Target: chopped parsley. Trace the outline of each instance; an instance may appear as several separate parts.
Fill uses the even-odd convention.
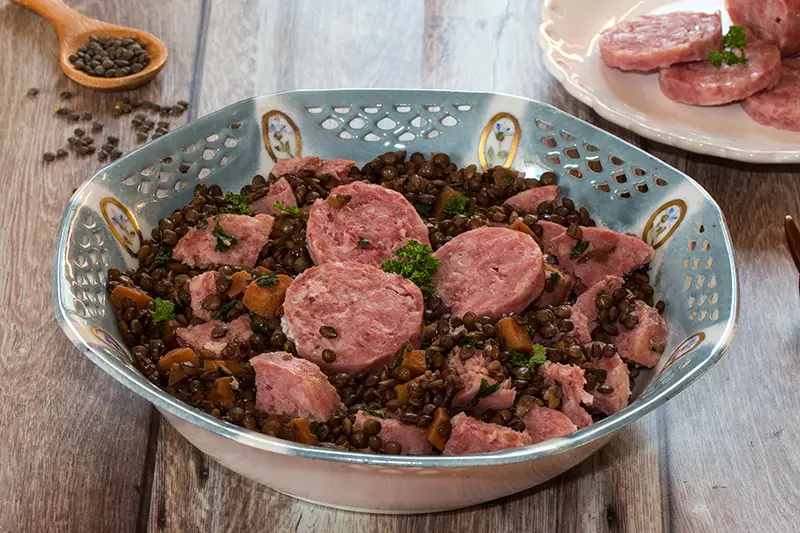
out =
[[[560,284],[561,276],[558,272],[553,272],[549,278],[554,280],[553,284],[554,283],[556,285]]]
[[[466,214],[467,202],[466,197],[459,195],[455,195],[448,200],[445,204],[442,210],[445,214],[453,216],[461,214]]]
[[[245,196],[228,191],[225,196],[225,199],[230,202],[230,206],[224,206],[219,208],[219,213],[224,213],[244,215],[251,215],[251,210],[248,204]]]
[[[371,416],[376,417],[383,419],[387,419],[387,416],[379,412],[375,411],[365,404],[361,404],[361,409],[366,413]]]
[[[358,242],[358,247],[360,248],[364,248],[370,246],[370,242],[368,238],[364,237],[359,237]]]
[[[513,366],[516,367],[523,367],[528,366],[530,356],[514,350],[508,350],[507,355],[510,359]]]
[[[149,311],[151,317],[154,323],[162,322],[174,319],[174,311],[175,305],[173,301],[161,299],[157,297],[155,300],[155,309]]]
[[[575,259],[579,257],[587,248],[589,244],[589,241],[584,241],[579,239],[576,243],[573,249],[570,253],[570,258]]]
[[[204,217],[205,218],[200,219],[196,225],[197,228],[204,229],[208,226],[208,218]]]
[[[732,25],[722,40],[724,51],[713,51],[709,53],[708,59],[716,69],[720,69],[723,64],[732,65],[748,63],[748,59],[745,54],[744,47],[748,44],[744,27],[740,25]],[[738,54],[734,51],[739,50]]]
[[[285,205],[280,201],[276,201],[272,206],[278,209],[283,212],[295,216],[300,216],[301,212],[300,208],[296,206],[291,206]]]
[[[161,267],[167,266],[172,259],[172,249],[171,249],[164,245],[159,245],[158,251],[154,260],[149,269],[151,271]]]
[[[533,345],[533,350],[531,355],[524,354],[513,350],[508,352],[508,355],[511,359],[512,365],[516,367],[528,367],[533,371],[535,370],[535,366],[543,364],[547,361],[546,350],[544,346],[538,343]]]
[[[219,217],[215,216],[215,224],[211,233],[216,239],[215,251],[226,251],[238,243],[237,238],[225,231],[219,224]]]
[[[477,394],[474,396],[470,402],[470,407],[474,407],[479,403],[480,399],[487,397],[494,393],[498,391],[500,385],[496,383],[490,386],[486,378],[484,378],[481,381],[479,390]]]
[[[315,437],[319,438],[320,428],[320,426],[318,422],[311,422],[309,425],[309,430]]]
[[[265,274],[258,277],[256,282],[259,287],[270,287],[276,285],[278,281],[278,276],[274,274]]]
[[[217,310],[214,315],[214,319],[224,320],[227,315],[232,309],[236,307],[238,300],[233,300],[226,303]]]
[[[544,346],[538,343],[534,344],[533,351],[530,360],[530,366],[536,364],[538,365],[543,364],[547,361],[546,350]]]
[[[457,346],[464,347],[469,347],[474,346],[475,342],[474,338],[468,334],[466,330],[462,330],[454,339]]]
[[[414,283],[426,294],[433,294],[435,287],[432,278],[438,268],[440,261],[432,256],[432,249],[428,246],[413,240],[406,240],[406,246],[397,249],[394,254],[395,258],[384,260],[382,264],[382,269],[387,272],[401,275]]]

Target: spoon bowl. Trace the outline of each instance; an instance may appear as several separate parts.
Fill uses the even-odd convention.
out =
[[[108,92],[122,91],[137,88],[153,79],[165,65],[168,57],[167,46],[155,36],[145,31],[107,23],[81,14],[73,10],[60,0],[10,0],[15,4],[30,9],[49,21],[56,31],[60,44],[60,65],[66,76],[82,86],[99,91]],[[120,38],[133,37],[145,44],[150,61],[140,72],[121,77],[95,77],[75,68],[68,59],[73,54],[88,41],[90,35],[101,37]]]

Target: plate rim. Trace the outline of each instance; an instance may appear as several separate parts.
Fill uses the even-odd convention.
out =
[[[546,34],[546,27],[554,21],[548,14],[550,7],[556,0],[544,0],[541,5],[538,43],[541,49],[542,62],[547,70],[569,94],[590,107],[603,118],[619,126],[627,129],[647,139],[694,153],[713,156],[748,163],[783,164],[800,163],[800,151],[780,150],[776,151],[762,150],[750,150],[720,146],[708,143],[698,143],[695,139],[648,126],[646,123],[620,111],[613,109],[576,83],[559,68],[551,57],[551,51],[558,49],[558,45]]]

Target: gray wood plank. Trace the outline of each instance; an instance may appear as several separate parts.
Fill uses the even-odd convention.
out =
[[[672,148],[650,143],[650,151],[694,177],[712,194],[725,213],[736,250],[741,292],[741,309],[738,333],[730,350],[716,366],[696,384],[665,406],[670,495],[673,525],[676,531],[795,531],[800,518],[796,502],[800,501],[800,401],[796,392],[800,383],[798,320],[798,274],[787,251],[782,230],[783,216],[800,214],[800,166],[747,165],[694,154],[687,156]]]
[[[44,165],[41,153],[62,147],[75,127],[87,128],[90,123],[69,124],[52,112],[57,105],[68,105],[76,110],[87,111],[106,122],[105,135],[118,134],[127,150],[135,146],[128,120],[111,119],[111,109],[116,97],[82,90],[63,76],[58,66],[58,46],[54,31],[33,13],[0,0],[0,94],[4,107],[0,115],[0,166],[3,170],[4,197],[0,203],[0,216],[6,223],[0,235],[0,345],[0,428],[0,531],[53,532],[134,532],[142,496],[151,407],[115,382],[77,352],[58,327],[53,317],[50,284],[53,238],[64,207],[74,188],[101,166],[95,158],[75,158]],[[73,6],[91,16],[141,28],[162,36],[173,55],[159,80],[137,93],[144,97],[171,99],[182,97],[191,80],[199,25],[199,2],[185,2],[179,6],[165,6],[151,0],[133,3],[111,0],[104,2],[72,2]],[[42,94],[32,99],[25,96],[28,87],[39,87]],[[76,94],[68,103],[58,97],[64,89]]]

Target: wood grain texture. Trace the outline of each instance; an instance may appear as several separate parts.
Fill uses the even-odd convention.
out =
[[[103,133],[121,136],[120,146],[129,150],[135,146],[129,118],[113,119],[110,112],[116,97],[86,92],[61,74],[58,62],[58,41],[49,24],[31,12],[0,0],[0,94],[5,107],[0,114],[0,161],[4,188],[0,216],[8,222],[0,235],[0,425],[0,531],[128,532],[136,529],[141,497],[151,409],[147,403],[126,390],[78,353],[54,321],[50,289],[51,259],[55,231],[71,191],[101,166],[95,157],[78,158],[71,154],[67,160],[44,164],[41,153],[63,147],[74,128],[90,129],[90,122],[69,123],[52,112],[56,106],[67,105],[77,110],[88,111],[107,124]],[[74,2],[72,6],[88,15],[146,29],[164,37],[175,54],[159,81],[135,94],[160,101],[186,97],[192,78],[200,17],[199,2],[159,6],[152,1],[134,3],[110,0],[103,2]],[[42,92],[35,98],[25,97],[28,87],[38,87]],[[58,96],[67,89],[76,95],[68,103]]]
[[[538,2],[462,0],[400,0],[392,2],[248,0],[165,2],[78,2],[71,4],[88,15],[143,28],[166,40],[171,60],[157,80],[136,94],[167,103],[191,95],[193,117],[202,115],[246,97],[292,88],[367,87],[417,87],[492,90],[543,100],[638,145],[697,179],[717,200],[725,212],[737,251],[742,298],[739,333],[727,356],[689,390],[625,430],[599,453],[560,477],[524,493],[474,508],[432,515],[395,517],[346,513],[296,501],[228,471],[197,450],[139,400],[78,355],[53,323],[48,282],[53,232],[71,190],[98,166],[95,160],[74,160],[48,166],[40,162],[41,152],[56,149],[73,128],[50,115],[60,91],[76,87],[58,75],[56,36],[42,20],[0,0],[0,95],[8,105],[0,117],[0,126],[16,133],[0,137],[0,158],[9,192],[0,204],[2,219],[16,221],[13,230],[0,233],[0,398],[0,426],[13,428],[0,438],[0,531],[82,531],[220,532],[250,530],[346,533],[353,531],[626,532],[795,532],[800,521],[800,398],[800,338],[796,326],[800,314],[797,275],[782,238],[783,215],[800,215],[799,166],[751,166],[688,153],[642,139],[611,124],[566,94],[544,69],[536,41]],[[69,106],[107,115],[115,98],[78,92]],[[127,122],[106,118],[106,133],[120,134],[124,146],[134,146]],[[23,97],[29,85],[44,89],[36,100]]]

